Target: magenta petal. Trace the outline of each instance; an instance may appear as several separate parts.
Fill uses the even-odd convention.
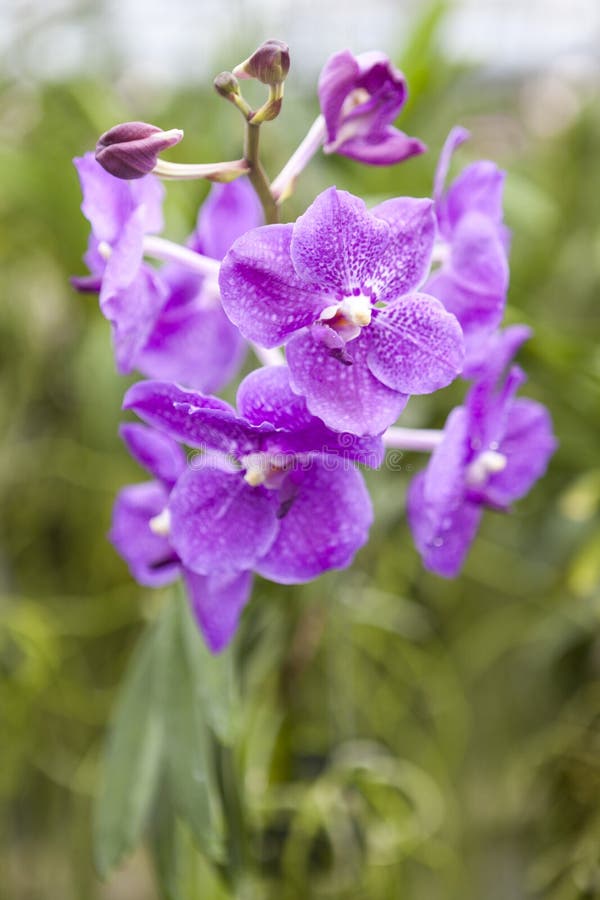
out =
[[[277,535],[278,523],[276,515],[279,503],[276,493],[261,487],[252,487],[246,483],[240,471],[227,471],[207,465],[194,470],[188,470],[181,476],[171,494],[169,505],[172,520],[171,541],[186,567],[198,573],[207,575],[217,572],[252,570],[257,560],[267,553]]]
[[[470,134],[467,130],[460,126],[452,128],[443,146],[438,162],[435,173],[434,182],[434,199],[436,204],[438,216],[441,220],[445,220],[445,205],[442,213],[441,207],[445,203],[444,196],[444,188],[453,154],[460,145],[470,138]]]
[[[136,367],[138,358],[149,337],[166,300],[166,289],[159,276],[149,267],[145,266],[139,269],[133,281],[125,287],[112,289],[109,280],[105,279],[100,294],[100,306],[103,314],[111,324],[117,369],[122,374],[128,374]]]
[[[321,342],[316,341],[309,330],[304,330],[293,337],[286,350],[292,388],[305,397],[309,410],[324,421],[332,429],[357,435],[373,435],[380,434],[395,421],[406,405],[408,397],[385,386],[371,372],[367,366],[366,356],[369,349],[368,341],[363,334],[346,345],[347,352],[353,361],[351,365],[346,365],[330,354]]]
[[[137,357],[136,368],[150,378],[159,380],[174,381],[200,391],[210,392],[222,389],[238,371],[243,361],[247,346],[236,327],[229,321],[220,304],[204,294],[201,287],[195,296],[185,302],[180,302],[176,295],[162,310],[148,342]]]
[[[318,418],[309,412],[304,397],[293,392],[290,385],[290,373],[286,366],[260,368],[249,374],[240,385],[237,398],[237,405],[241,415],[257,427],[268,423],[278,430],[265,436],[263,443],[263,451],[278,454],[332,454],[347,460],[354,460],[374,468],[380,465],[384,456],[384,446],[379,437],[358,437],[354,434],[333,432]]]
[[[321,109],[325,119],[328,133],[328,140],[333,141],[336,137],[340,115],[344,101],[349,92],[356,86],[356,82],[360,74],[359,66],[352,54],[349,50],[342,50],[330,57],[320,73],[318,85],[318,93]]]
[[[462,332],[456,318],[447,312],[439,301],[424,294],[410,294],[380,310],[368,330],[369,347],[367,361],[371,373],[381,382],[394,390],[407,394],[429,393],[447,385],[460,373],[464,358],[464,344]]]
[[[453,577],[458,573],[478,528],[482,512],[481,506],[466,499],[465,475],[470,451],[470,421],[465,409],[460,407],[452,411],[445,425],[443,441],[435,448],[425,472],[416,476],[409,489],[407,509],[409,522],[416,546],[423,559],[424,565],[430,570],[446,577]]]
[[[552,423],[548,413],[544,406],[527,398],[518,398],[512,402],[509,410],[506,430],[499,449],[507,460],[506,469],[490,477],[483,491],[486,501],[492,505],[505,508],[526,494],[532,486],[545,472],[550,458],[556,449],[557,443],[552,432]]]
[[[335,146],[335,153],[366,164],[385,166],[392,165],[426,151],[426,146],[416,138],[410,137],[392,126],[388,126],[383,131],[361,136],[353,137]]]
[[[163,431],[175,439],[192,447],[215,450],[226,453],[248,453],[256,450],[261,432],[237,417],[229,404],[215,397],[207,397],[197,392],[187,391],[171,383],[148,381],[134,384],[125,395],[123,407],[134,411],[147,423]]]
[[[293,430],[305,428],[315,420],[308,410],[304,398],[293,392],[290,386],[289,369],[285,366],[271,366],[257,369],[250,373],[241,383],[238,389],[236,403],[240,415],[253,425],[260,426],[267,423],[278,429]]]
[[[403,198],[386,201],[373,208],[372,214],[387,222],[390,227],[390,243],[387,254],[380,260],[377,268],[373,273],[372,283],[379,301],[391,301],[416,288],[423,282],[429,270],[435,235],[436,227],[432,201],[428,199]]]
[[[471,212],[464,215],[454,230],[451,249],[450,269],[454,277],[467,288],[484,293],[496,293],[504,298],[508,285],[508,264],[505,251],[497,227],[488,217],[476,212]]]
[[[496,166],[493,162],[484,160],[476,162],[466,167],[454,181],[447,191],[445,201],[447,213],[450,225],[454,227],[467,213],[476,212],[481,214],[497,225],[502,221],[503,216],[502,199],[505,177],[505,173]]]
[[[504,314],[505,296],[503,292],[482,292],[470,289],[457,279],[449,268],[444,267],[436,272],[426,283],[424,287],[425,292],[441,301],[448,312],[453,314],[459,322],[464,333],[466,347],[465,372],[468,363],[478,355],[478,351],[485,342],[487,337],[500,323]]]
[[[126,182],[107,173],[96,160],[93,153],[88,153],[74,160],[80,179],[83,195],[82,211],[92,226],[93,233],[99,241],[105,241],[111,245],[115,242],[128,219],[137,208],[143,207],[145,233],[157,233],[163,229],[162,205],[164,194],[164,188],[159,179],[153,176],[147,176],[136,182]]]
[[[295,269],[302,278],[326,288],[338,296],[349,295],[355,290],[362,291],[370,284],[372,273],[385,253],[389,242],[389,228],[384,222],[370,214],[362,200],[344,191],[339,191],[332,187],[320,194],[303,215],[299,217],[294,225],[290,251]]]
[[[171,583],[178,577],[180,570],[179,561],[168,540],[154,533],[149,524],[151,519],[161,513],[168,503],[168,493],[159,482],[146,482],[129,486],[120,491],[115,502],[109,539],[115,548],[126,562],[134,578],[141,584],[153,587],[158,587]]]
[[[264,216],[260,202],[256,193],[247,178],[240,178],[226,184],[213,184],[207,197],[200,210],[196,230],[192,240],[192,248],[198,252],[216,259],[222,259],[236,239],[251,229],[262,225]]]
[[[219,653],[229,644],[236,631],[241,613],[249,598],[252,582],[252,577],[250,572],[220,574],[211,576],[201,575],[184,568],[183,574],[193,612],[208,646],[213,653]]]
[[[236,241],[223,260],[219,278],[223,307],[227,315],[247,339],[255,341],[265,347],[278,346],[299,328],[315,321],[329,302],[321,289],[300,278],[293,267],[290,253],[293,225],[268,225],[250,231]]]
[[[143,249],[144,227],[143,210],[137,209],[128,219],[120,234],[119,239],[112,250],[106,264],[103,281],[102,293],[110,294],[119,289],[125,288],[132,283],[139,271],[143,260]]]
[[[428,505],[441,520],[451,511],[462,503],[465,493],[465,473],[470,451],[470,420],[464,407],[458,407],[451,412],[446,421],[442,442],[434,449],[425,472],[424,497]]]
[[[178,444],[171,438],[149,427],[136,423],[128,423],[120,426],[119,432],[133,458],[156,478],[169,486],[175,482],[186,466],[186,456]]]
[[[111,244],[116,240],[125,223],[135,208],[131,191],[127,183],[107,173],[95,159],[94,153],[87,153],[82,157],[73,159],[79,176],[83,197],[81,210],[92,226],[93,233],[98,241],[104,241]]]
[[[293,487],[286,485],[286,492],[291,494],[291,505],[280,521],[279,532],[269,552],[256,565],[257,572],[267,578],[280,583],[297,583],[307,581],[332,568],[344,568],[350,564],[356,552],[366,542],[373,515],[370,499],[362,477],[358,471],[346,461],[332,457],[311,460],[310,465],[292,473]]]
[[[465,366],[462,374],[464,378],[481,380],[493,385],[497,380],[524,343],[532,337],[532,330],[527,326],[517,324],[491,334],[480,344],[477,353],[473,352],[469,361],[469,367]]]
[[[408,492],[407,509],[409,523],[417,549],[421,555],[424,566],[429,570],[439,575],[449,578],[455,577],[459,572],[478,529],[482,514],[482,507],[473,503],[466,502],[448,511],[443,518],[429,506],[424,496],[425,480],[425,473],[421,473],[413,479]]]

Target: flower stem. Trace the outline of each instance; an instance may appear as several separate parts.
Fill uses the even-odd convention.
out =
[[[271,185],[271,192],[277,203],[281,204],[292,195],[297,178],[324,142],[326,135],[325,121],[323,116],[319,115],[294,153]]]
[[[259,146],[260,124],[253,124],[246,122],[244,149],[244,160],[249,170],[248,177],[262,204],[267,224],[277,223],[279,219],[278,207],[272,195],[270,185],[259,158]]]
[[[220,261],[200,254],[188,248],[166,239],[151,235],[145,235],[143,247],[145,255],[168,262],[177,263],[200,275],[217,277],[220,269]]]
[[[432,452],[439,444],[443,440],[444,433],[442,430],[426,429],[417,429],[398,427],[389,427],[383,435],[383,443],[386,448],[403,449],[408,451],[427,452]]]
[[[186,180],[205,179],[213,181],[226,183],[248,173],[248,167],[244,159],[224,162],[204,164],[183,164],[170,162],[159,159],[152,173],[166,180]]]

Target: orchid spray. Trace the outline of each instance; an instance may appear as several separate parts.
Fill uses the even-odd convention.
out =
[[[127,390],[123,406],[143,420],[120,428],[129,452],[153,479],[123,488],[115,503],[110,539],[141,585],[184,587],[147,634],[132,667],[112,733],[97,814],[96,843],[99,869],[106,873],[135,845],[148,819],[182,819],[232,890],[240,890],[247,862],[235,744],[237,728],[230,646],[256,575],[280,584],[299,584],[348,565],[367,540],[374,513],[359,464],[378,469],[388,448],[431,453],[428,466],[414,478],[408,493],[408,520],[425,567],[446,578],[458,575],[485,509],[507,511],[542,475],[555,446],[549,415],[539,403],[515,396],[526,377],[512,359],[530,331],[522,325],[501,329],[508,285],[509,233],[502,214],[503,173],[489,160],[471,164],[446,188],[451,156],[469,134],[454,128],[440,154],[432,198],[391,197],[368,209],[362,199],[332,186],[320,194],[295,222],[281,222],[283,204],[296,191],[302,171],[319,150],[370,165],[392,165],[425,151],[424,144],[393,127],[408,95],[404,77],[382,53],[337,53],[325,64],[317,87],[321,112],[279,175],[270,183],[261,163],[258,143],[264,125],[280,115],[291,55],[283,41],[269,40],[243,62],[214,79],[217,93],[237,108],[244,122],[243,153],[236,161],[183,164],[165,161],[160,155],[183,139],[183,131],[134,122],[117,125],[100,137],[95,151],[75,160],[91,234],[85,260],[90,274],[72,279],[77,290],[98,292],[101,311],[110,323],[117,369],[148,376]],[[163,181],[205,179],[214,182],[185,246],[163,237]],[[464,404],[450,412],[443,431],[406,428],[395,424],[412,396],[436,392],[460,377],[470,383]],[[215,395],[237,375],[249,349],[260,364],[238,384],[236,409]],[[239,84],[248,78],[266,85],[266,101],[256,110],[249,105]]]

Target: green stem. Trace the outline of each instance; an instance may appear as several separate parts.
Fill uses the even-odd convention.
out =
[[[259,159],[259,146],[260,124],[252,124],[247,121],[246,126],[244,146],[244,159],[249,169],[248,176],[259,198],[263,208],[267,224],[277,223],[279,219],[279,212],[278,207],[272,195],[269,181]]]

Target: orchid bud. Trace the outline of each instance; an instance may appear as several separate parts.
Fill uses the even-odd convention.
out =
[[[176,129],[166,131],[147,123],[135,121],[116,125],[100,137],[96,146],[95,158],[106,171],[118,178],[129,180],[138,179],[152,172],[158,161],[158,155],[165,150],[179,143],[183,137],[183,131]]]
[[[246,60],[234,68],[233,74],[241,79],[254,78],[267,85],[273,86],[282,84],[286,78],[290,67],[289,46],[280,40],[271,39],[266,41]]]
[[[238,79],[230,72],[224,71],[215,77],[213,84],[218,94],[226,99],[230,99],[232,95],[239,95],[240,92]]]

